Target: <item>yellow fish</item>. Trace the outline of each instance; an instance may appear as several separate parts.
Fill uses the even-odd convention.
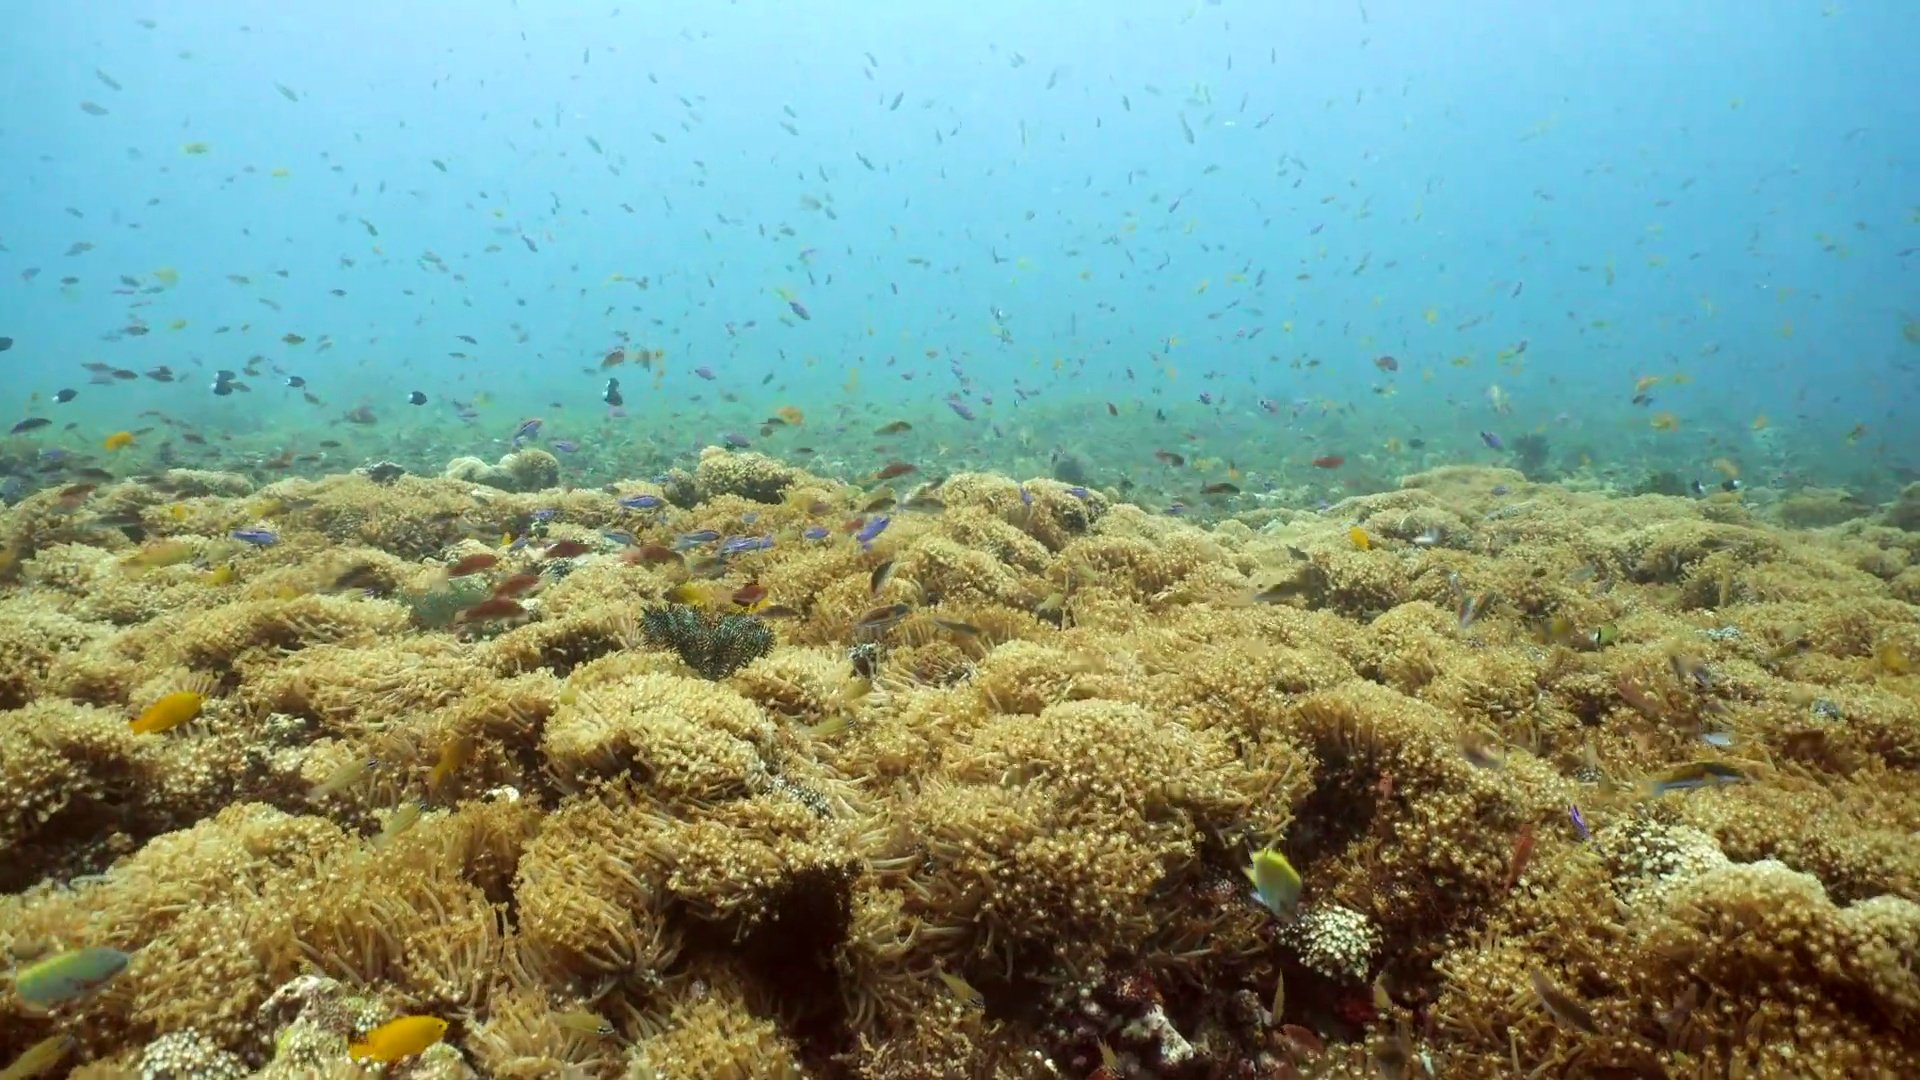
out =
[[[162,733],[198,717],[204,704],[205,696],[197,690],[180,690],[162,696],[151,704],[136,718],[130,722],[131,731],[139,734]]]
[[[1360,551],[1369,551],[1372,545],[1370,537],[1362,527],[1356,525],[1350,528],[1348,535],[1354,547]]]
[[[349,1044],[349,1057],[355,1060],[370,1060],[389,1063],[417,1054],[440,1041],[449,1025],[445,1020],[430,1016],[413,1015],[402,1017],[381,1025],[368,1033],[364,1041]]]
[[[117,451],[132,445],[135,440],[134,434],[127,431],[118,431],[108,436],[103,442],[103,447],[109,451]]]
[[[1276,915],[1291,918],[1296,912],[1303,886],[1300,876],[1283,855],[1271,846],[1253,854],[1244,872],[1253,885],[1255,894],[1261,903]]]

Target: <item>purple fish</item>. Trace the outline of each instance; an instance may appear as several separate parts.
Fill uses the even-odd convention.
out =
[[[704,529],[679,535],[673,546],[674,550],[685,550],[718,540],[721,536],[717,531],[710,529]]]
[[[792,299],[788,301],[790,310],[798,317],[804,321],[811,321],[811,315],[807,308],[797,299]]]
[[[703,365],[694,369],[694,374],[703,380],[712,381],[716,379],[716,373],[708,366]]]
[[[571,440],[561,439],[555,439],[550,442],[550,446],[558,452],[570,454],[578,451],[579,445]]]
[[[728,432],[723,435],[723,441],[727,446],[735,448],[745,448],[751,446],[751,441],[745,436],[736,432]]]
[[[1066,489],[1067,493],[1076,499],[1085,500],[1090,497],[1090,493],[1089,489],[1083,486],[1071,486]]]
[[[864,549],[870,548],[873,542],[890,524],[890,517],[886,515],[880,515],[868,522],[855,534],[855,538]]]
[[[659,496],[646,493],[621,498],[617,503],[624,509],[632,511],[649,511],[658,509],[664,505],[664,500]]]
[[[511,440],[517,446],[521,441],[535,438],[544,421],[540,418],[534,417],[525,420],[521,423],[514,433]]]
[[[1490,431],[1480,431],[1480,437],[1487,447],[1494,450],[1504,450],[1504,443],[1500,436]]]
[[[830,534],[828,529],[823,526],[817,525],[812,525],[803,530],[803,538],[813,541],[825,540]]]
[[[954,399],[948,399],[947,404],[961,419],[970,421],[976,418],[973,411],[961,401]]]
[[[229,534],[232,538],[257,547],[264,547],[278,543],[278,536],[273,531],[263,528],[244,528],[234,530]]]
[[[1569,804],[1570,820],[1580,841],[1585,842],[1590,838],[1590,830],[1584,817],[1577,805]]]

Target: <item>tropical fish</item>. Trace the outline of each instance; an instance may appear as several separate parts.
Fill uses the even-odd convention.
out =
[[[1303,884],[1299,874],[1279,851],[1270,846],[1252,854],[1249,865],[1243,870],[1253,886],[1256,898],[1275,915],[1290,919],[1296,914]]]
[[[137,734],[153,734],[168,731],[199,716],[207,697],[200,688],[176,690],[157,699],[130,722],[130,729]]]
[[[436,1017],[414,1015],[401,1017],[383,1024],[369,1032],[363,1041],[351,1043],[347,1049],[352,1060],[370,1060],[389,1063],[420,1053],[441,1040],[448,1026],[446,1021]]]
[[[14,980],[15,989],[21,999],[31,1006],[48,1008],[85,995],[105,984],[125,969],[131,959],[131,954],[107,947],[89,947],[61,953],[20,969]]]

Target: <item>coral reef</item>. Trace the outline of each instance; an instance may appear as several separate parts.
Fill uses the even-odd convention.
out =
[[[1626,498],[1537,484],[1547,447],[1514,440],[1513,469],[1440,468],[1316,512],[1270,506],[1200,522],[1146,511],[1061,479],[956,474],[921,486],[865,546],[839,529],[875,497],[759,454],[709,448],[692,471],[564,492],[543,450],[452,462],[444,478],[374,470],[255,487],[225,474],[168,474],[71,497],[41,491],[0,512],[0,543],[14,560],[0,589],[0,944],[20,964],[95,945],[133,955],[111,982],[45,1010],[0,993],[0,1062],[66,1032],[75,1075],[352,1076],[347,1043],[404,1014],[448,1020],[445,1039],[392,1070],[413,1077],[1247,1078],[1298,1075],[1920,1075],[1920,673],[1920,487],[1874,518],[1833,493],[1676,498],[1671,475]],[[1300,873],[1298,905],[1262,904],[1242,874],[1251,852],[1272,847]],[[192,687],[204,700],[175,728],[140,734],[128,722],[159,698]],[[612,492],[660,492],[658,512],[624,512]],[[237,544],[234,528],[272,530],[273,545]]]

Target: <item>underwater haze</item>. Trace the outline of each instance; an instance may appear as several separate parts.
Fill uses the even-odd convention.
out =
[[[501,449],[523,419],[540,416],[577,481],[649,472],[728,436],[851,475],[903,456],[930,468],[1046,472],[1063,456],[1089,480],[1176,508],[1210,480],[1256,495],[1302,485],[1338,497],[1441,462],[1511,463],[1521,435],[1528,474],[1626,490],[1684,482],[1838,486],[1882,500],[1920,468],[1909,430],[1920,398],[1920,310],[1910,278],[1920,240],[1914,132],[1920,107],[1900,44],[1920,32],[1920,11],[1899,3],[1542,4],[1361,3],[665,5],[549,3],[46,5],[16,15],[3,43],[7,169],[0,179],[0,399],[27,427],[5,444],[13,490],[91,459],[116,472],[167,464],[312,473],[390,457],[417,471]],[[914,434],[882,448],[871,431],[898,419]],[[122,430],[135,439],[109,458],[101,440]],[[807,427],[763,423],[787,406]]]

